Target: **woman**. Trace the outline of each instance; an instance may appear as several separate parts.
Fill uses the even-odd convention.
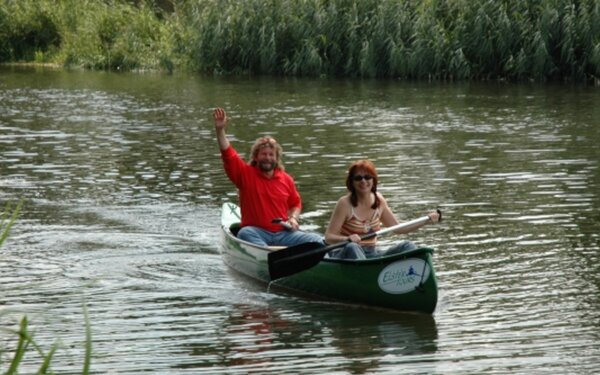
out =
[[[382,225],[388,227],[399,224],[382,195],[377,192],[378,177],[374,164],[367,160],[360,160],[352,164],[349,168],[346,183],[349,193],[338,200],[334,210],[325,234],[325,241],[329,243],[351,241],[341,249],[331,251],[328,256],[332,258],[351,259],[365,259],[383,255],[385,253],[376,249],[376,237],[361,241],[361,235],[378,231]],[[405,241],[391,248],[386,253],[395,253],[417,248],[411,241]],[[393,233],[405,234],[416,230],[423,225],[399,229]],[[433,223],[439,222],[439,213],[432,212],[428,215]]]

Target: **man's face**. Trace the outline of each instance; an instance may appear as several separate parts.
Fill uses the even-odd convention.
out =
[[[255,159],[257,163],[257,165],[261,170],[265,172],[269,172],[273,171],[277,164],[277,159],[276,154],[274,149],[270,147],[263,147],[259,150]]]

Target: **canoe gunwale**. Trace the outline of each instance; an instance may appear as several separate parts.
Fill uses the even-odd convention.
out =
[[[366,264],[389,263],[399,259],[403,259],[412,256],[417,256],[425,253],[434,254],[434,249],[426,247],[420,247],[418,248],[409,250],[399,253],[372,258],[364,259],[353,259],[323,258],[321,262],[358,265],[363,264],[368,265]],[[263,246],[239,239],[238,237],[234,235],[230,228],[223,227],[222,229],[231,240],[254,248],[263,251],[267,254],[273,251],[277,251],[286,247],[279,247]]]

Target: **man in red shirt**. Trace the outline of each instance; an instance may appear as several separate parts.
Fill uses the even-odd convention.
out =
[[[226,174],[238,189],[241,212],[241,228],[237,235],[240,239],[260,245],[267,246],[292,246],[307,242],[316,242],[323,243],[322,237],[316,234],[304,232],[299,230],[298,220],[301,209],[301,198],[295,186],[293,178],[285,172],[281,159],[282,149],[273,137],[264,137],[257,139],[251,150],[250,163],[244,161],[230,144],[225,132],[228,120],[226,113],[223,108],[216,108],[213,113],[217,138]],[[288,229],[272,220],[277,218],[282,218],[289,225]]]

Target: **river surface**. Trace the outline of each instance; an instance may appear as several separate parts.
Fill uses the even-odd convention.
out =
[[[88,310],[92,336],[92,372],[100,374],[244,374],[248,373],[425,374],[597,374],[600,370],[600,89],[592,87],[490,83],[410,83],[398,81],[316,80],[257,78],[205,78],[184,75],[130,74],[4,68],[0,70],[0,207],[23,200],[23,208],[0,252],[0,372],[6,371],[16,346],[18,322],[26,315],[36,342],[45,353],[58,342],[51,369],[58,374],[79,374],[83,366],[85,349],[84,304]],[[356,159],[369,158],[377,164],[381,190],[399,219],[413,219],[439,206],[445,220],[404,237],[433,248],[441,298],[434,315],[395,313],[289,295],[268,289],[229,270],[221,259],[218,240],[221,204],[236,200],[236,192],[222,171],[211,115],[214,106],[225,106],[231,118],[228,130],[233,145],[246,157],[254,138],[270,133],[284,146],[286,170],[295,177],[305,205],[301,219],[304,229],[322,232],[337,199],[345,193],[344,178],[347,166]],[[31,347],[20,366],[21,373],[35,373],[43,361]],[[399,238],[384,237],[384,244]]]

